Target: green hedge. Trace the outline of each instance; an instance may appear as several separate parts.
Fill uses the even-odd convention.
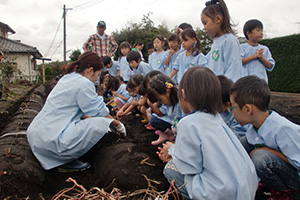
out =
[[[282,37],[262,40],[260,43],[269,47],[272,55],[276,62],[274,70],[268,73],[270,90],[274,91],[285,92],[300,92],[300,34],[293,35]]]

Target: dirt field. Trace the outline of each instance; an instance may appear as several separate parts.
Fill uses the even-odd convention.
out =
[[[43,171],[31,152],[24,134],[12,135],[5,137],[0,137],[0,198],[21,199],[28,197],[31,199],[50,199],[57,193],[64,188],[74,185],[64,181],[71,177],[88,190],[93,187],[103,188],[109,192],[115,187],[121,190],[123,194],[141,189],[145,189],[149,186],[143,174],[150,179],[161,182],[161,184],[152,183],[156,188],[157,191],[165,191],[170,187],[162,173],[164,165],[155,154],[156,148],[149,143],[157,138],[153,131],[148,131],[140,121],[142,118],[130,115],[122,120],[126,126],[128,134],[127,138],[120,138],[114,133],[107,134],[100,142],[85,155],[80,160],[91,162],[92,167],[86,171],[78,173],[60,173],[55,170]],[[38,113],[31,110],[39,110],[41,98],[46,96],[50,89],[47,85],[43,92],[35,86],[30,87],[22,88],[18,91],[19,96],[9,101],[0,101],[1,114],[0,112],[1,135],[8,132],[12,132],[24,133],[30,123],[28,118],[32,118]],[[272,93],[271,109],[275,110],[289,119],[294,122],[300,124],[300,94]],[[22,114],[21,120],[17,114]],[[141,197],[131,198],[132,199],[141,199]],[[29,96],[35,100],[28,100]]]

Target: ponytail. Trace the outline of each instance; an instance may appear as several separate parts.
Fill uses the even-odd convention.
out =
[[[97,54],[93,52],[88,51],[86,52],[85,52],[79,56],[77,61],[72,62],[69,64],[68,64],[66,68],[68,74],[69,73],[75,72],[79,73],[83,72],[86,69],[92,67],[94,71],[98,71],[102,69],[103,69],[103,64],[102,60]]]

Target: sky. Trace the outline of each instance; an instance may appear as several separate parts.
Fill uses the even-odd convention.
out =
[[[109,34],[114,31],[119,31],[131,22],[139,23],[144,15],[150,12],[152,13],[150,17],[155,26],[161,24],[165,24],[170,30],[182,22],[190,23],[194,28],[198,27],[203,28],[200,17],[201,12],[205,6],[206,1],[198,0],[95,0],[50,0],[46,1],[42,0],[0,0],[0,22],[4,23],[10,26],[16,33],[8,36],[10,39],[19,40],[23,43],[37,48],[44,58],[50,58],[54,61],[63,61],[63,4],[68,9],[66,15],[66,40],[67,60],[72,51],[79,49],[82,51],[82,45],[88,39],[89,35],[96,33],[96,28],[98,21],[102,20],[106,22],[107,26],[106,33]],[[231,17],[239,36],[243,36],[242,28],[245,22],[250,19],[259,19],[264,25],[264,30],[265,38],[272,38],[295,34],[300,32],[300,14],[299,10],[300,4],[300,0],[225,0]]]

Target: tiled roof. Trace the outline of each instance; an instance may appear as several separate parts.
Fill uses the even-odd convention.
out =
[[[13,53],[30,53],[36,58],[41,58],[43,57],[41,53],[40,53],[36,47],[34,47],[24,44],[23,43],[8,39],[0,36],[0,51],[4,52]]]

